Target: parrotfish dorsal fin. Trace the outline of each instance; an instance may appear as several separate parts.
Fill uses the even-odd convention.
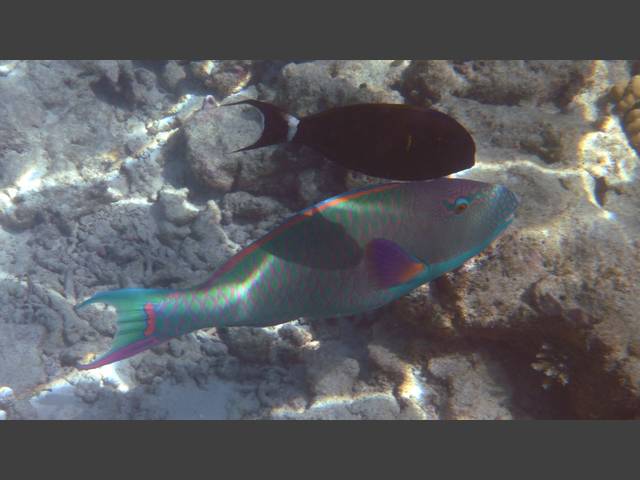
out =
[[[395,242],[381,238],[377,238],[370,241],[365,248],[365,259],[370,278],[377,287],[383,289],[395,287],[409,282],[414,279],[428,267],[428,266],[410,254]]]
[[[294,134],[298,123],[297,119],[274,105],[256,100],[249,99],[232,103],[228,103],[220,106],[228,106],[244,104],[252,105],[260,111],[263,116],[263,131],[259,139],[254,143],[246,147],[237,150],[232,153],[250,150],[265,146],[272,145],[289,141]]]

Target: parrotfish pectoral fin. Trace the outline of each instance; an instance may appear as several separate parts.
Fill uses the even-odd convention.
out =
[[[410,282],[426,270],[427,265],[409,253],[396,243],[389,240],[378,238],[371,241],[365,246],[365,259],[369,275],[374,284],[379,288],[385,289],[390,288]]]
[[[155,334],[155,314],[153,308],[154,304],[166,297],[172,290],[150,289],[124,289],[101,292],[78,305],[76,310],[94,303],[103,303],[112,305],[116,308],[118,316],[117,323],[117,332],[110,350],[87,364],[80,364],[76,367],[83,370],[95,368],[127,358],[164,341]]]
[[[260,147],[282,143],[289,141],[291,131],[297,124],[297,119],[274,105],[256,100],[249,99],[237,102],[229,103],[220,106],[229,106],[245,104],[253,106],[259,110],[263,116],[264,121],[263,126],[263,131],[260,138],[253,144],[235,151],[233,153],[255,149]]]

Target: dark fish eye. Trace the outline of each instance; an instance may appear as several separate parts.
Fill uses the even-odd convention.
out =
[[[463,212],[468,208],[469,204],[469,200],[465,197],[460,197],[455,201],[453,210],[455,214],[459,214]]]

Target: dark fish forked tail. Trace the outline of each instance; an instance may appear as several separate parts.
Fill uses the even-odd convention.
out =
[[[253,106],[259,110],[263,116],[263,131],[260,138],[253,144],[235,151],[233,153],[250,150],[270,145],[287,142],[291,140],[295,134],[299,120],[293,116],[273,105],[268,103],[250,99],[237,102],[225,104],[221,106],[228,106],[244,104],[248,104]]]
[[[78,305],[76,310],[93,303],[101,303],[113,305],[117,311],[117,331],[110,350],[87,364],[78,364],[76,368],[84,370],[96,368],[127,358],[163,342],[166,338],[160,338],[156,332],[154,304],[164,299],[172,290],[148,289],[123,289],[100,292]]]

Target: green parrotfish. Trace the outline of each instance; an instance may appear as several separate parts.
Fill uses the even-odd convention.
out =
[[[96,368],[131,356],[170,339],[202,328],[242,326],[262,327],[275,325],[303,317],[313,319],[357,314],[377,308],[458,267],[489,245],[512,221],[518,204],[515,195],[503,186],[462,179],[443,178],[426,182],[389,183],[372,186],[342,194],[319,203],[300,212],[228,260],[204,283],[188,289],[125,289],[100,292],[80,304],[78,308],[94,303],[112,304],[118,312],[117,332],[110,350],[90,363],[78,366],[83,369]]]
[[[237,151],[243,151],[285,142],[305,145],[321,153],[330,160],[350,169],[383,179],[414,181],[438,178],[473,167],[475,160],[475,143],[468,131],[454,118],[440,111],[423,107],[400,104],[360,104],[337,107],[301,118],[297,118],[272,104],[255,100],[244,100],[223,106],[247,104],[257,108],[263,115],[263,130],[259,139],[251,145]]]

